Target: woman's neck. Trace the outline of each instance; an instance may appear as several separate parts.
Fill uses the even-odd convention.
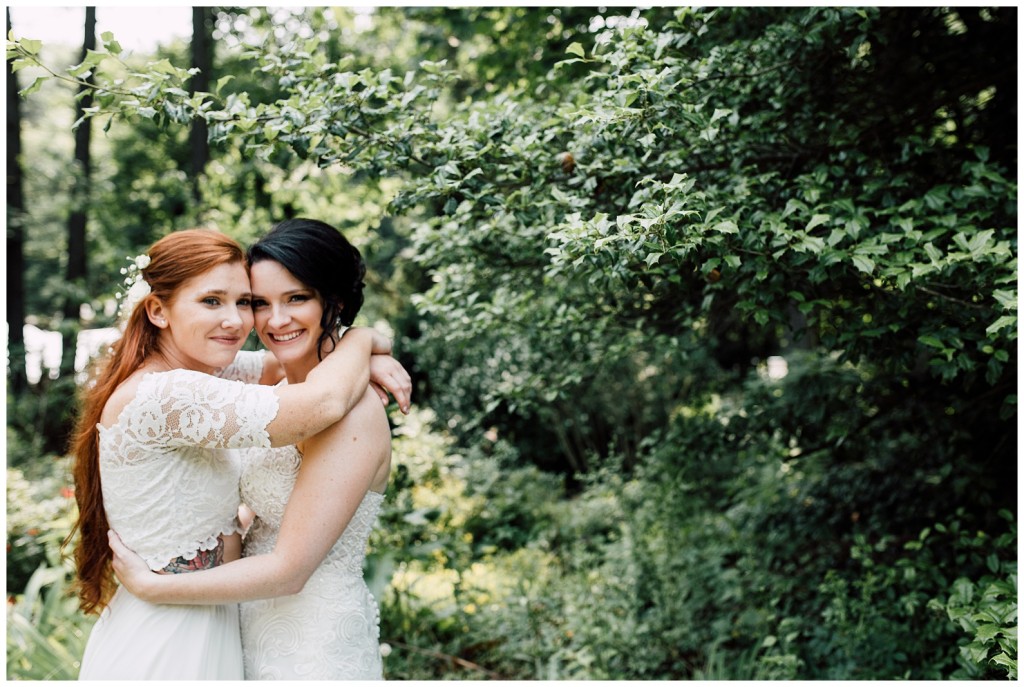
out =
[[[291,363],[282,364],[286,378],[289,384],[296,384],[304,382],[309,372],[319,364],[320,360],[317,356],[311,354],[299,360]],[[335,336],[321,344],[321,357],[326,355],[335,348],[339,337]]]
[[[318,363],[315,357],[310,356],[300,361],[283,365],[285,376],[289,384],[296,384],[304,382],[308,374]]]

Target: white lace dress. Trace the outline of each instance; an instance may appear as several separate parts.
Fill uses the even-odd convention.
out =
[[[145,374],[136,396],[121,412],[115,425],[99,431],[99,459],[104,503],[108,520],[127,545],[141,555],[153,570],[159,570],[178,557],[190,558],[217,545],[219,535],[238,532],[240,448],[271,446],[266,428],[278,412],[278,399],[272,387],[241,383],[258,381],[263,353],[243,353],[219,378],[188,370]],[[79,680],[151,679],[184,680],[213,679],[242,679],[243,673],[237,604],[198,606],[149,604],[120,587],[94,626],[83,657]]]
[[[369,490],[347,528],[299,594],[241,603],[241,621],[246,680],[282,679],[325,680],[382,679],[382,665],[379,647],[379,609],[363,578],[363,567],[368,537],[376,521],[383,498],[382,494]],[[244,540],[244,556],[270,553],[274,548],[287,501],[294,486],[301,461],[301,453],[294,447],[247,451],[241,482],[241,498],[258,516]]]

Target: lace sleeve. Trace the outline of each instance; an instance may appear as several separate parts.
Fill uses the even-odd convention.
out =
[[[170,372],[146,375],[138,390],[135,407],[128,419],[127,433],[142,444],[157,447],[196,446],[214,448],[270,447],[270,438],[267,427],[278,413],[278,399],[273,387],[242,383],[188,370],[175,370]]]
[[[223,379],[240,381],[249,384],[258,384],[262,375],[266,355],[264,351],[240,351],[232,363],[221,371],[217,376]]]

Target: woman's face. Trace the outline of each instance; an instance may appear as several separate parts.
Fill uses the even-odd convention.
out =
[[[169,303],[164,303],[153,320],[161,330],[161,350],[166,359],[185,368],[209,373],[228,366],[241,348],[253,326],[253,318],[249,280],[243,263],[237,262],[217,266],[182,283]]]
[[[322,327],[323,302],[316,290],[304,284],[279,263],[271,260],[261,260],[250,267],[253,292],[253,307],[257,334],[263,343],[284,366],[295,364],[307,365],[318,360],[317,353]]]

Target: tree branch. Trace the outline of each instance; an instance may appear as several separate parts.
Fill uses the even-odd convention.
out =
[[[409,651],[441,660],[456,664],[467,669],[483,672],[491,678],[504,680],[506,678],[500,674],[484,667],[480,665],[454,655],[428,650],[413,646],[395,640],[387,639],[387,643]]]

